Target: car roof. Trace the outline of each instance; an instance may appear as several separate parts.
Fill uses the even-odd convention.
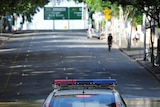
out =
[[[61,90],[53,92],[56,94],[54,94],[55,96],[58,95],[65,95],[78,94],[112,94],[118,91],[114,90],[106,89],[86,89],[82,90],[78,89],[80,90]]]

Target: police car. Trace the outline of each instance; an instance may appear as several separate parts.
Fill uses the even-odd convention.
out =
[[[77,79],[79,80],[73,79],[69,79],[65,80],[54,80],[53,83],[54,90],[51,92],[43,104],[42,107],[127,107],[124,100],[123,99],[119,93],[115,89],[115,87],[117,83],[115,79]]]

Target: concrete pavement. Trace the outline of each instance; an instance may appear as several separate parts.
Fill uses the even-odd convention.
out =
[[[132,58],[138,62],[140,64],[151,73],[159,80],[160,80],[160,67],[152,67],[152,62],[151,64],[150,60],[144,61],[143,58],[144,57],[143,54],[144,56],[143,51],[143,43],[139,42],[139,44],[130,48],[131,49],[126,48],[127,46],[128,45],[124,43],[126,42],[122,40],[122,43],[120,47],[118,46],[118,42],[116,41],[114,42],[114,46],[118,47],[120,50],[122,52],[128,56]],[[10,37],[14,35],[16,33],[1,33],[0,38],[0,48],[4,46],[3,45],[10,39]],[[102,40],[107,43],[105,38]],[[23,31],[19,32],[22,33],[22,32]],[[149,57],[146,58],[149,59]]]
[[[158,67],[154,66],[156,67],[153,67],[151,62],[149,61],[151,60],[144,61],[143,58],[144,60],[143,53],[143,49],[141,48],[132,48],[128,50],[127,48],[120,48],[121,51],[127,55],[135,60],[140,64],[147,70],[152,74],[159,80],[160,80],[160,67],[156,66]],[[147,59],[150,58],[149,56]]]
[[[140,42],[140,41],[136,44],[138,45],[134,45],[129,49],[128,50],[127,45],[125,41],[123,40],[125,39],[122,39],[122,43],[120,47],[118,46],[118,42],[115,42],[115,44],[119,47],[120,51],[121,51],[125,54],[131,58],[135,60],[140,64],[148,71],[152,74],[159,80],[160,80],[160,66],[157,66],[153,67],[150,59],[150,56],[148,55],[147,54],[146,59],[148,60],[144,61],[144,47],[143,42]]]
[[[0,48],[9,40],[12,35],[13,37],[13,33],[0,33]]]
[[[18,31],[9,32],[7,31],[3,33],[2,31],[0,34],[0,48],[4,46],[3,45],[10,39],[10,37],[14,36],[14,34],[28,33],[36,32],[33,30],[16,30]]]

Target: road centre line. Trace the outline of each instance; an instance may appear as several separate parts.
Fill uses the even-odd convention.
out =
[[[13,69],[15,68],[14,65],[15,64],[18,57],[21,51],[24,46],[24,45],[29,36],[27,36],[27,39],[26,38],[22,44],[21,44],[16,56],[15,57],[13,60],[14,63],[12,63],[9,75],[7,79],[3,88],[4,88],[5,90],[8,85],[10,79],[13,73]]]
[[[30,54],[26,54],[26,57],[30,56],[28,55]]]
[[[28,60],[28,58],[25,58],[26,63]]]
[[[66,68],[62,68],[64,69],[65,72],[66,70]]]
[[[104,69],[103,67],[103,71],[106,71],[105,67]]]
[[[101,64],[100,60],[99,62],[98,60],[98,64]]]

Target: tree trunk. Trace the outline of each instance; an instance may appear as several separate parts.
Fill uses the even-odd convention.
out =
[[[151,50],[151,59],[152,67],[154,67],[154,47],[153,36],[152,38],[153,34],[152,36],[153,28],[154,27],[151,27],[150,36],[151,48],[150,46]]]
[[[157,63],[160,67],[160,36],[157,41],[158,45],[157,43]]]

